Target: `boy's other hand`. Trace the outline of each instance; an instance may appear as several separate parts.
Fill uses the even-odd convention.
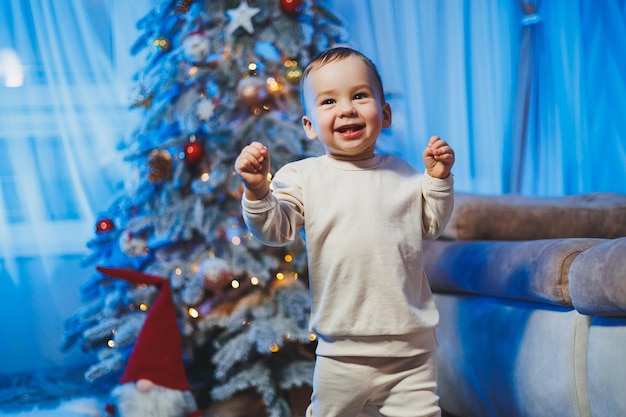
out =
[[[235,170],[238,175],[244,184],[246,198],[253,200],[261,200],[269,190],[268,177],[270,166],[270,157],[268,149],[262,144],[258,142],[254,142],[244,147],[235,162]]]
[[[423,151],[422,155],[427,172],[431,177],[438,178],[445,178],[450,175],[451,169],[455,161],[455,155],[453,149],[443,140],[438,136],[432,136],[429,141],[427,146]]]

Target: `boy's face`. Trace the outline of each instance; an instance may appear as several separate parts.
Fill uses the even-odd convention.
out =
[[[328,156],[338,159],[351,160],[361,160],[373,157],[376,142],[381,130],[391,125],[391,109],[388,103],[384,103],[377,86],[375,76],[367,65],[358,56],[350,56],[344,59],[328,63],[322,67],[310,72],[303,85],[303,95],[306,114],[302,120],[305,132],[310,139],[320,139]]]

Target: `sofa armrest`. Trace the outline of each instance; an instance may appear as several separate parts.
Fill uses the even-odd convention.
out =
[[[569,273],[570,291],[574,307],[583,314],[598,316],[613,316],[626,317],[626,238],[621,238],[608,241],[589,249],[576,258],[572,264]]]
[[[547,197],[507,195],[491,196],[457,193],[455,197],[455,206],[450,220],[441,237],[449,239],[468,240],[522,240],[590,237],[611,239],[626,236],[626,194],[614,193],[594,193],[557,197]]]
[[[572,300],[570,296],[568,276],[571,264],[582,251],[607,241],[603,239],[591,239],[573,238],[524,241],[425,241],[423,256],[425,270],[433,292],[468,293],[547,303],[557,305],[572,306]]]

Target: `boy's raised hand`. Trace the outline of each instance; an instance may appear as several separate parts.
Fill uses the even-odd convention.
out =
[[[254,142],[244,147],[235,162],[235,171],[243,182],[245,187],[245,191],[246,198],[253,200],[259,200],[263,198],[269,189],[268,179],[267,179],[270,168],[270,157],[268,149],[262,144],[258,142]]]
[[[431,177],[438,178],[445,178],[450,175],[451,169],[455,161],[455,155],[453,149],[443,140],[438,136],[432,136],[422,154],[425,166],[428,173]]]

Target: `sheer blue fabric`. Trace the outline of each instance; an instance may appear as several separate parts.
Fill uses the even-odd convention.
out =
[[[131,57],[129,50],[136,37],[135,24],[149,9],[148,1],[102,0],[85,1],[79,0],[5,0],[0,3],[0,334],[4,334],[0,348],[0,372],[5,373],[64,363],[73,357],[59,352],[64,320],[80,305],[78,288],[88,272],[81,267],[81,259],[86,253],[86,242],[93,237],[95,221],[99,210],[105,209],[128,175],[128,170],[117,148],[135,125],[137,114],[129,112],[132,74],[141,63],[141,57]]]
[[[595,2],[562,0],[540,1],[416,1],[402,0],[381,2],[373,0],[349,1],[333,0],[334,8],[347,25],[355,45],[379,65],[394,112],[392,130],[381,140],[381,148],[402,155],[417,167],[421,166],[421,150],[430,136],[436,134],[448,140],[456,150],[455,180],[458,191],[494,194],[561,195],[601,191],[626,192],[626,54],[626,0]]]

